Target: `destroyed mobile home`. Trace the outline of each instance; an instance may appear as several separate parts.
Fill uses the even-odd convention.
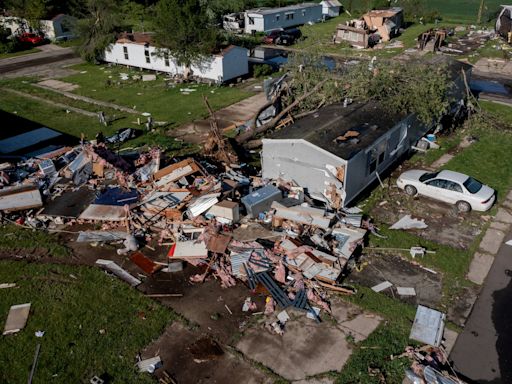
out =
[[[380,10],[373,10],[363,15],[360,19],[356,19],[348,21],[344,24],[339,24],[334,38],[335,43],[346,42],[357,48],[365,48],[372,47],[381,42],[387,42],[392,38],[396,36],[400,33],[400,29],[404,26],[404,21],[403,10],[398,7]]]
[[[279,179],[268,180],[249,175],[243,167],[233,166],[222,172],[213,164],[189,158],[162,166],[164,159],[157,149],[129,158],[115,154],[102,144],[84,144],[52,157],[44,155],[29,161],[32,172],[22,177],[12,178],[1,191],[0,200],[3,221],[28,227],[53,230],[70,230],[77,224],[81,226],[75,241],[85,243],[113,243],[122,244],[117,253],[128,257],[145,272],[149,274],[184,261],[200,268],[203,272],[191,277],[191,282],[198,283],[212,275],[220,281],[223,287],[230,287],[241,281],[251,289],[268,294],[266,313],[272,312],[276,306],[284,309],[290,306],[316,314],[314,307],[330,311],[325,289],[349,293],[337,283],[348,270],[348,262],[360,253],[368,229],[374,229],[359,213],[349,213],[315,205],[300,186]],[[97,265],[135,287],[142,281],[133,276],[111,260],[97,259]],[[265,228],[270,237],[238,240],[236,233],[256,223]],[[155,261],[144,255],[141,249],[152,241],[166,250],[167,262]],[[19,168],[28,165],[3,163],[2,167],[6,175],[14,175]]]

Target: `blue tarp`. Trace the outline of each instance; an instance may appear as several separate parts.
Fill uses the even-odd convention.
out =
[[[108,205],[121,206],[133,204],[138,201],[138,193],[136,189],[125,189],[118,187],[113,188],[109,188],[97,198],[94,202],[94,204],[103,205]]]

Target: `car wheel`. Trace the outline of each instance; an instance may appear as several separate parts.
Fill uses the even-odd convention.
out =
[[[468,202],[464,201],[460,201],[456,203],[457,210],[460,212],[466,213],[471,211],[471,206]]]
[[[407,194],[411,196],[415,196],[417,194],[417,190],[414,186],[410,185],[406,185],[404,189]]]

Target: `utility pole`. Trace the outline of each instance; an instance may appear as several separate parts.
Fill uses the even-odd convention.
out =
[[[477,24],[480,24],[481,22],[482,16],[484,5],[484,0],[481,0],[479,9],[477,19]]]

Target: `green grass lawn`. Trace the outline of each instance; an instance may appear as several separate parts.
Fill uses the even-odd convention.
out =
[[[215,86],[187,84],[179,85],[173,88],[166,86],[164,76],[160,75],[156,81],[146,82],[120,81],[119,73],[127,73],[131,75],[143,73],[137,70],[131,70],[124,67],[110,67],[103,65],[80,64],[71,68],[84,73],[79,73],[68,77],[61,80],[77,84],[81,86],[74,93],[136,109],[141,112],[150,112],[156,121],[165,121],[173,126],[177,126],[193,120],[206,117],[208,113],[203,101],[203,96],[207,96],[212,108],[217,110],[249,97],[253,94],[237,87]],[[196,89],[186,96],[179,89]],[[108,85],[109,81],[114,84]]]
[[[0,53],[0,60],[14,57],[23,56],[23,55],[35,53],[40,52],[40,49],[36,48],[32,48],[30,49],[29,49],[21,51],[8,53]]]
[[[368,338],[354,346],[354,350],[341,373],[332,375],[338,384],[355,383],[380,383],[379,377],[370,375],[367,367],[378,368],[386,379],[386,383],[401,383],[404,376],[404,369],[410,366],[409,359],[398,359],[390,360],[391,355],[398,355],[404,352],[404,348],[409,345],[415,345],[414,341],[409,340],[410,329],[416,313],[415,307],[393,299],[381,293],[377,293],[366,287],[357,287],[358,291],[355,295],[343,298],[383,317],[384,321]]]
[[[15,225],[4,225],[0,227],[0,251],[13,252],[11,251],[16,250],[20,253],[25,252],[29,254],[33,252],[38,252],[51,255],[57,257],[65,257],[70,255],[68,248],[67,248],[59,242],[56,236],[51,235],[44,231],[38,230],[28,230]]]
[[[427,3],[430,9],[439,11],[444,21],[448,21],[460,23],[476,23],[478,11],[480,6],[480,0],[429,0]],[[500,0],[485,0],[484,4],[485,8],[482,15],[482,22],[486,22],[488,18],[492,17],[494,13],[500,9],[500,5],[505,3]]]
[[[114,277],[110,277],[97,268],[4,261],[0,265],[0,282],[15,282],[19,288],[3,289],[0,302],[1,326],[2,328],[10,306],[30,302],[32,306],[26,328],[15,335],[3,336],[0,345],[0,356],[4,369],[0,369],[0,383],[21,383],[27,381],[36,345],[41,344],[40,356],[33,383],[86,383],[94,375],[108,374],[112,379],[111,383],[153,383],[153,379],[147,374],[139,374],[134,370],[135,357],[145,346],[158,337],[173,316],[167,309],[146,298],[132,287]],[[44,337],[38,338],[33,334],[39,330],[45,331]]]

